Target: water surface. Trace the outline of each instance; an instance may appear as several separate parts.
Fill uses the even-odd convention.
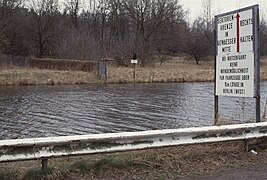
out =
[[[72,135],[115,132],[136,131],[201,126],[213,125],[213,107],[214,103],[213,96],[213,83],[187,83],[175,84],[151,84],[103,85],[62,86],[34,86],[0,87],[0,139],[52,136]],[[237,123],[244,122],[255,122],[255,100],[252,98],[238,98],[220,97],[220,117]],[[267,83],[266,81],[261,84],[262,104],[262,108],[267,94]]]

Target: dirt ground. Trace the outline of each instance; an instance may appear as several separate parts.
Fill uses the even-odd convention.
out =
[[[252,166],[246,167],[241,166],[241,167],[230,168],[220,172],[216,172],[212,174],[208,175],[203,175],[187,177],[186,176],[185,180],[228,180],[251,180],[251,179],[256,180],[261,180],[266,179],[267,175],[267,163],[260,163]]]

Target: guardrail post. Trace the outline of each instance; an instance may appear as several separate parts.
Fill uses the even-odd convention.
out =
[[[42,170],[47,170],[48,168],[48,159],[46,158],[44,159],[42,159]]]
[[[245,142],[245,151],[248,152],[249,152],[249,140],[247,139],[243,142]]]

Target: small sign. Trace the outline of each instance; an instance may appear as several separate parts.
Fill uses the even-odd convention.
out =
[[[254,82],[255,72],[255,67],[254,65],[256,60],[255,57],[257,51],[255,48],[258,41],[257,33],[256,32],[258,28],[256,22],[257,14],[256,14],[258,6],[256,5],[216,16],[215,20],[216,24],[216,32],[217,30],[216,39],[216,46],[217,50],[216,63],[216,95],[228,96],[241,97],[254,97]]]
[[[133,64],[137,64],[138,62],[138,60],[136,60],[132,59],[131,62]]]

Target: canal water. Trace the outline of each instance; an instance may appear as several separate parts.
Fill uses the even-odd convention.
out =
[[[0,139],[8,139],[38,137],[102,133],[164,129],[169,129],[185,127],[208,126],[213,124],[213,107],[214,103],[213,92],[213,83],[174,83],[172,84],[140,84],[96,85],[62,86],[18,86],[0,87]],[[255,100],[252,98],[241,98],[219,97],[220,118],[236,123],[249,122],[255,122]],[[265,98],[267,98],[267,81],[261,83],[262,109],[263,109]]]

